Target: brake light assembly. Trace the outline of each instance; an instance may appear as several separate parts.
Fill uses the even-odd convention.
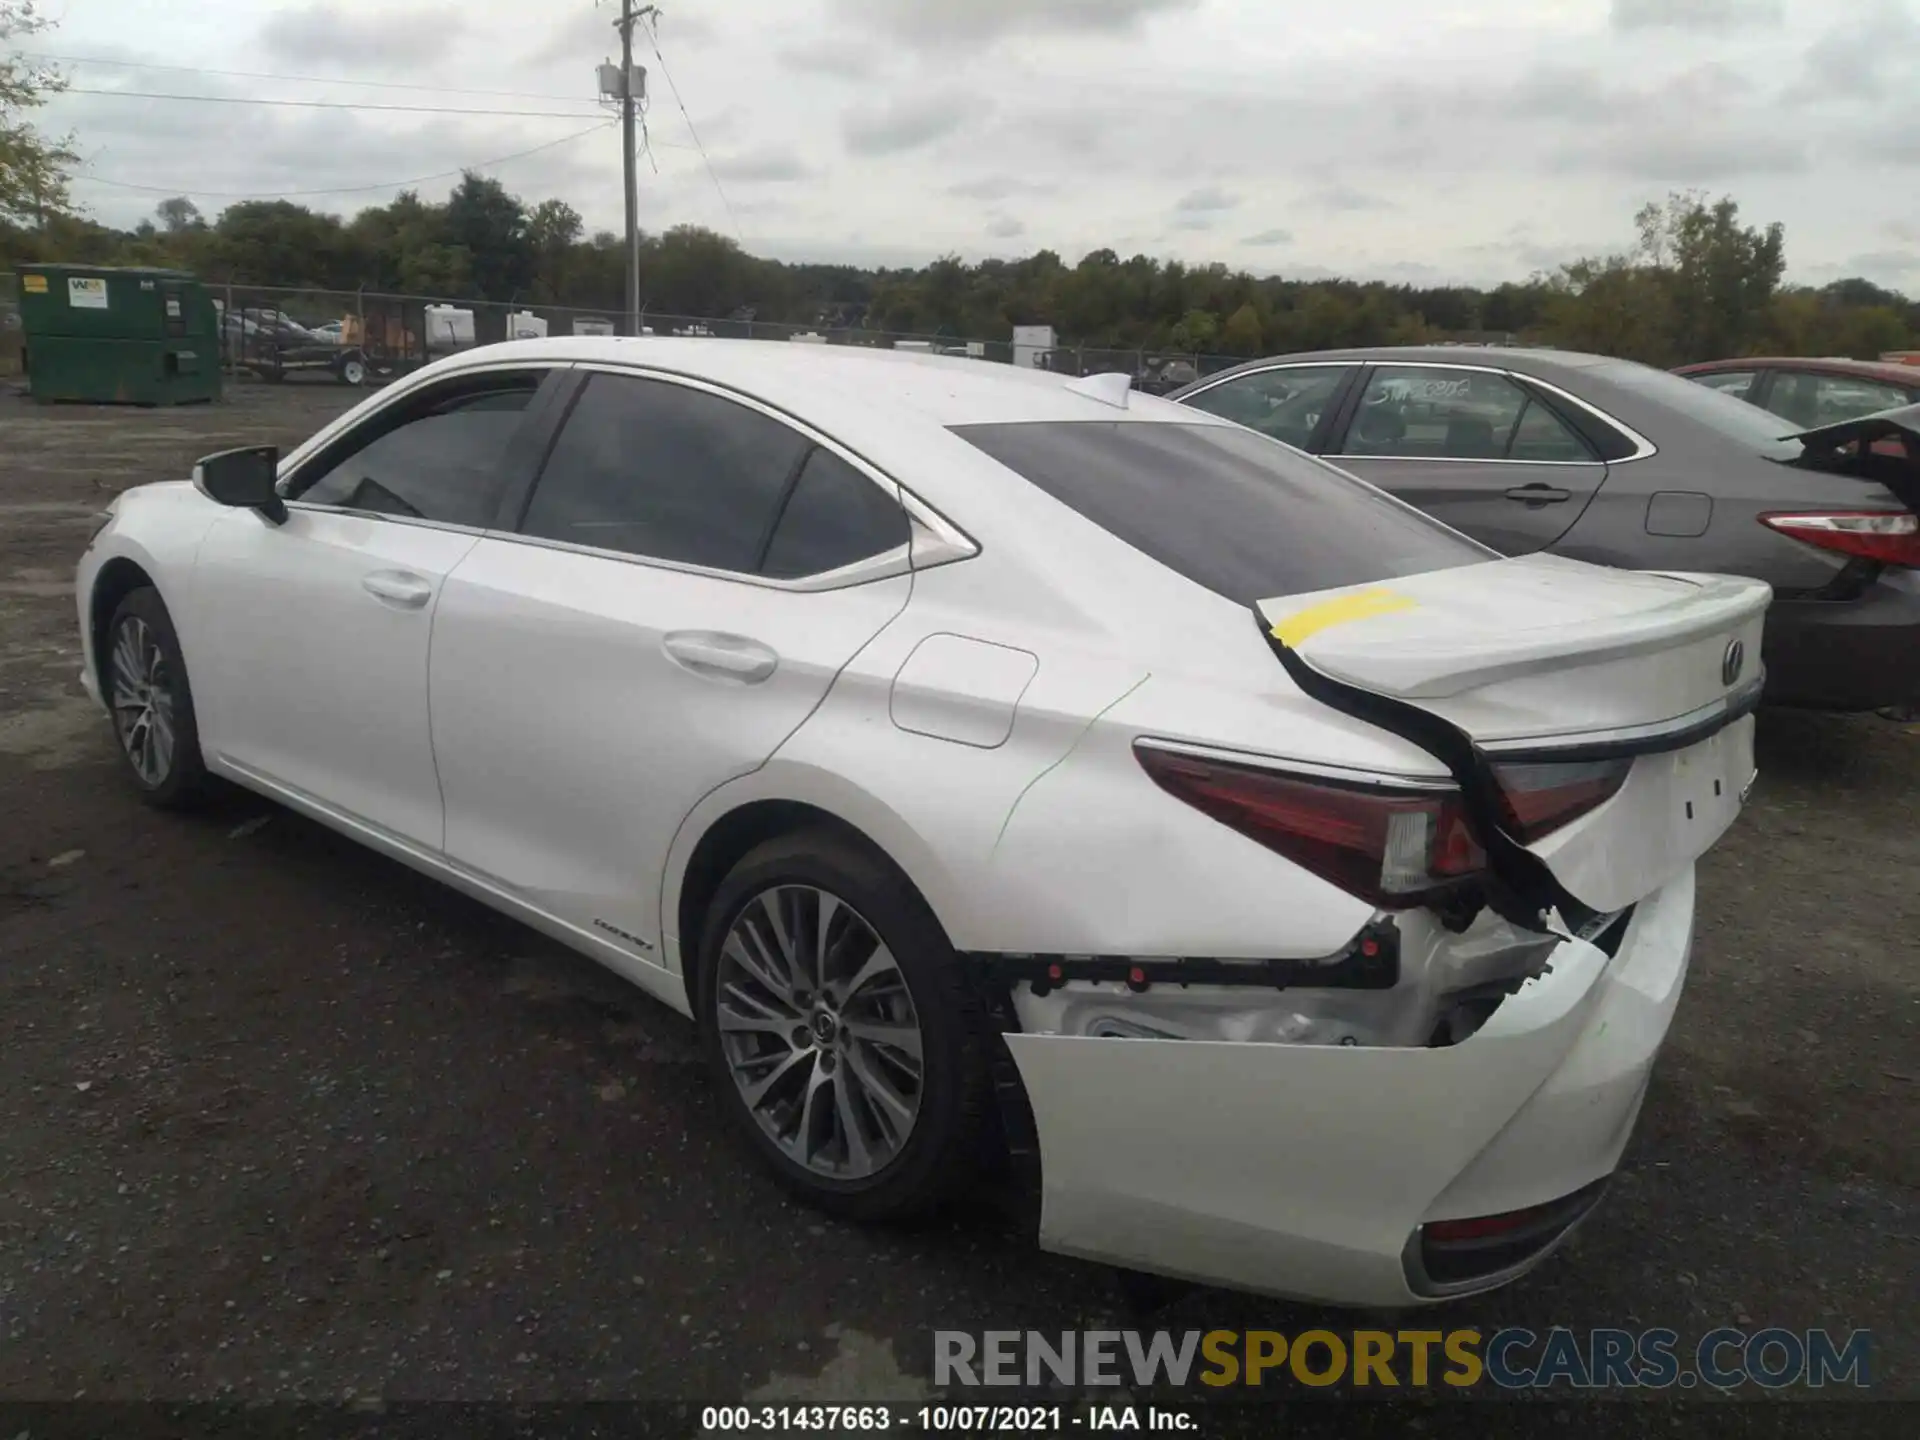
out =
[[[1161,789],[1381,910],[1441,906],[1478,888],[1489,861],[1459,789],[1449,781],[1381,783],[1280,770],[1143,741],[1134,746],[1139,763]],[[1601,806],[1620,790],[1632,765],[1631,758],[1598,762],[1513,764],[1493,767],[1504,830],[1517,842],[1528,845]]]
[[[1886,565],[1920,569],[1920,517],[1909,511],[1881,511],[1782,512],[1762,514],[1759,522],[1781,534],[1833,552]]]

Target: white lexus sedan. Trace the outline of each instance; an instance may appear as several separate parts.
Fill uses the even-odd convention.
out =
[[[1732,823],[1750,786],[1765,585],[1733,578],[1609,571],[1546,555],[1504,559],[1336,469],[1211,415],[1129,392],[1123,376],[1079,380],[960,359],[734,341],[571,338],[500,344],[445,359],[372,397],[289,453],[234,451],[118,498],[76,576],[87,686],[112,715],[132,783],[157,805],[189,803],[216,776],[274,798],[563,941],[695,1019],[738,1129],[785,1184],[833,1212],[882,1220],[962,1197],[990,1170],[1036,1184],[1043,1246],[1136,1269],[1339,1303],[1404,1306],[1503,1284],[1549,1253],[1594,1204],[1625,1148],[1689,961],[1696,860]]]

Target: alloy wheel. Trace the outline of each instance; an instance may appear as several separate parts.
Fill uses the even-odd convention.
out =
[[[837,897],[809,885],[781,885],[760,892],[740,910],[722,944],[715,977],[716,1023],[727,1068],[737,1090],[761,1130],[788,1158],[816,1176],[842,1181],[870,1178],[895,1160],[913,1133],[922,1097],[924,1036],[911,992],[896,960],[866,920]]]
[[[151,788],[164,784],[171,769],[176,741],[175,716],[168,661],[147,623],[136,616],[127,616],[116,629],[110,669],[112,709],[119,739],[138,776]]]

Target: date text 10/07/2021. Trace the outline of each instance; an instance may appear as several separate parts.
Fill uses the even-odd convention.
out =
[[[848,1434],[856,1432],[952,1433],[959,1434],[1023,1433],[1044,1435],[1111,1432],[1196,1433],[1198,1421],[1186,1410],[1124,1404],[1079,1406],[962,1405],[868,1405],[833,1405],[713,1406],[702,1409],[700,1434],[707,1437],[729,1434]]]

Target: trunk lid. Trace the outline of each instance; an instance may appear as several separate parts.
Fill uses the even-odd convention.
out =
[[[1785,438],[1802,442],[1803,454],[1787,462],[1795,467],[1825,473],[1849,475],[1882,483],[1905,508],[1920,514],[1920,404],[1896,408],[1809,430]]]
[[[1281,661],[1308,694],[1420,744],[1444,762],[1459,782],[1495,870],[1534,916],[1552,906],[1569,922],[1626,907],[1668,882],[1715,842],[1736,816],[1753,776],[1750,711],[1759,699],[1762,620],[1772,592],[1761,582],[1736,577],[1617,571],[1538,554],[1258,603],[1259,616]],[[1517,767],[1606,763],[1624,767],[1627,778],[1599,807],[1525,844],[1501,797]]]
[[[1737,577],[1617,571],[1542,553],[1411,576],[1388,583],[1260,602],[1259,610],[1275,637],[1323,674],[1373,693],[1410,702],[1456,725],[1481,744],[1520,741],[1568,744],[1624,728],[1664,725],[1723,701],[1758,677],[1761,622],[1772,591],[1762,582]],[[1731,647],[1737,645],[1739,664],[1729,672]]]

